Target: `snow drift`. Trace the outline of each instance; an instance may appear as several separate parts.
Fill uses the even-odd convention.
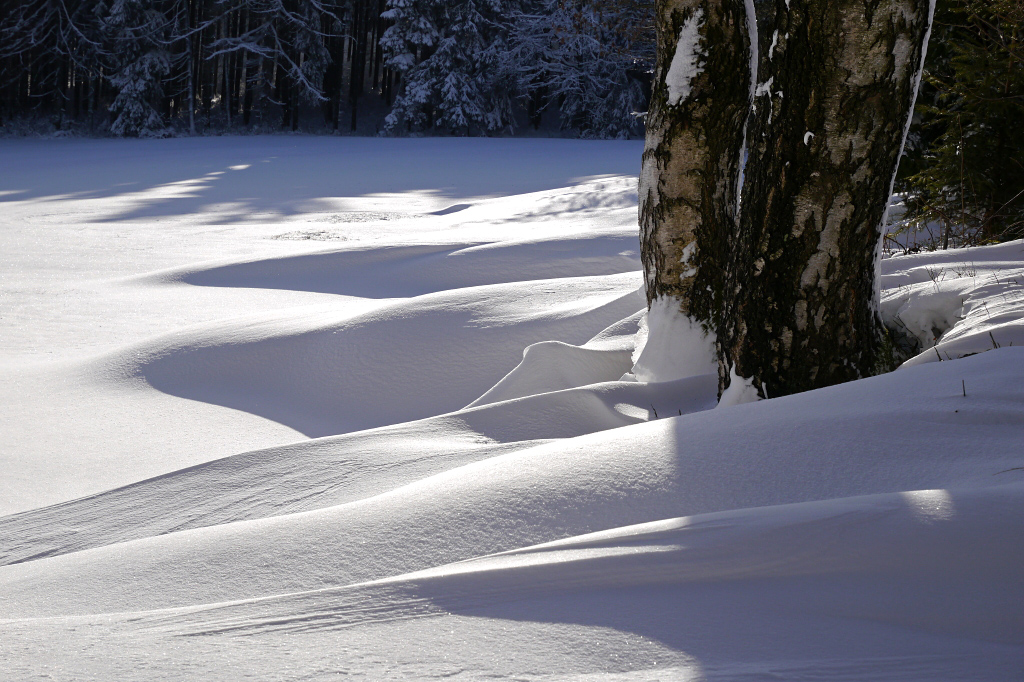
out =
[[[759,680],[1009,680],[1024,677],[1024,549],[1024,357],[1021,243],[884,260],[882,313],[914,345],[914,356],[891,374],[795,396],[716,409],[716,381],[700,343],[679,353],[663,340],[679,322],[663,311],[645,320],[634,236],[638,144],[503,140],[330,140],[329,151],[368,163],[343,166],[313,138],[268,139],[264,165],[256,144],[224,138],[199,149],[192,140],[120,142],[6,141],[4,150],[27,161],[24,174],[0,168],[3,246],[13,266],[3,284],[10,317],[0,318],[4,516],[0,516],[0,641],[5,679],[288,679]],[[84,146],[101,154],[92,168],[70,155],[49,191],[36,164]],[[374,181],[381,152],[400,173]]]

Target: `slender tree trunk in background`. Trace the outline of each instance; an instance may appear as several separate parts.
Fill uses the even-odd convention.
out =
[[[190,134],[194,136],[196,134],[195,121],[195,72],[193,42],[191,35],[187,40],[188,58],[188,94],[187,92],[189,125]]]
[[[730,373],[750,379],[762,397],[776,397],[876,374],[884,360],[883,332],[877,311],[877,265],[885,214],[915,97],[932,13],[929,0],[775,0],[774,49],[761,63],[738,230],[726,288],[726,307],[719,338],[721,389],[730,383]]]
[[[382,96],[387,106],[390,108],[393,101],[393,91],[395,78],[394,74],[390,68],[385,67],[383,70],[383,79]]]
[[[337,67],[337,79],[335,85],[335,89],[332,94],[333,112],[333,119],[332,123],[334,131],[338,131],[340,124],[341,114],[344,98],[344,81],[345,59],[346,52],[345,47],[344,40],[342,40],[338,52],[338,57],[336,61]]]
[[[199,104],[202,108],[206,117],[206,127],[209,128],[210,124],[211,94],[208,76],[210,69],[204,67],[203,48],[206,43],[205,39],[211,28],[207,26],[196,32],[194,61],[195,65],[195,81],[198,88],[198,94]],[[204,6],[202,2],[196,2],[196,16],[195,27],[202,27],[205,19]]]
[[[291,89],[291,96],[290,98],[292,103],[291,116],[291,131],[297,131],[298,127],[299,106],[300,104],[299,87],[298,83],[293,81]],[[303,52],[299,57],[299,61],[300,69],[303,64],[305,57]]]
[[[251,118],[251,114],[253,102],[253,84],[248,81],[248,56],[245,60],[246,67],[243,70],[243,77],[246,78],[243,100],[243,122],[246,127],[250,126]]]
[[[232,74],[232,117],[237,120],[242,112],[242,107],[246,86],[245,82],[246,74],[247,53],[243,50],[235,53],[232,58],[233,67]],[[245,10],[239,10],[235,19],[235,36],[242,36],[245,26],[243,14]]]
[[[723,289],[723,263],[727,261],[735,222],[744,131],[752,94],[752,61],[751,30],[754,20],[744,0],[662,0],[658,3],[656,21],[658,54],[639,185],[641,252],[649,305],[660,297],[674,297],[683,312],[711,332],[715,331]]]
[[[223,60],[222,86],[223,90],[221,101],[221,105],[224,107],[227,126],[230,128],[232,121],[232,89],[234,81],[233,75],[234,59],[234,52],[222,56]],[[232,33],[230,29],[234,22],[230,15],[221,18],[223,36],[228,37]]]
[[[212,66],[211,71],[212,82],[211,87],[211,103],[216,102],[223,108],[226,94],[224,91],[224,85],[226,81],[226,54],[219,54]],[[226,36],[225,18],[223,16],[216,23],[216,29],[210,28],[214,33],[213,40],[224,39]]]
[[[68,104],[70,97],[71,87],[70,82],[72,70],[72,66],[69,60],[63,60],[62,68],[59,73],[59,81],[56,93],[60,100],[59,105],[59,116],[58,129],[64,129],[65,125],[65,119],[68,114]]]
[[[81,73],[73,64],[71,70],[72,84],[71,94],[73,99],[71,106],[72,115],[77,122],[81,114]]]
[[[90,131],[94,130],[95,123],[93,111],[94,111],[93,107],[95,84],[96,78],[90,73],[86,81],[86,88],[84,105]]]
[[[290,88],[284,85],[285,77],[279,72],[277,80],[277,86],[275,94],[275,99],[282,103],[281,116],[281,126],[282,130],[287,129],[290,123]]]
[[[353,25],[353,51],[351,61],[349,88],[350,122],[350,130],[354,133],[357,129],[357,107],[364,83],[364,73],[366,66],[366,43],[367,39],[366,14],[365,8],[359,8],[355,10]]]
[[[262,100],[265,95],[265,80],[264,76],[265,72],[265,59],[261,56],[257,57],[255,77],[247,84],[244,121],[247,126],[250,124],[254,105],[258,107],[258,120],[262,121],[262,113],[263,109]]]
[[[273,71],[274,75],[273,83],[274,89],[274,99],[281,103],[281,126],[282,130],[287,128],[290,120],[290,116],[288,96],[290,91],[286,84],[287,76],[287,70],[280,67],[275,56],[275,62]]]
[[[103,68],[98,68],[95,78],[90,79],[89,107],[90,123],[90,129],[94,131],[97,124],[96,119],[96,114],[100,109],[100,104],[102,97],[102,91],[104,79]]]
[[[210,128],[212,124],[212,109],[213,93],[216,81],[216,73],[215,69],[208,66],[204,70],[203,66],[204,62],[200,60],[200,73],[204,76],[201,80],[202,103],[204,113],[206,120],[206,127]]]
[[[252,85],[250,82],[250,60],[252,59],[246,52],[242,52],[239,57],[240,67],[239,94],[241,101],[241,107],[243,123],[246,127],[249,126],[251,118],[252,96]],[[244,15],[244,24],[240,21],[242,33],[247,34],[250,27],[250,15],[248,9],[243,9]]]
[[[384,29],[384,21],[380,16],[385,10],[385,4],[378,0],[374,4],[375,6],[373,24],[372,22],[373,30],[369,46],[372,56],[371,60],[372,86],[372,91],[378,91],[378,88],[382,88],[381,77],[381,65],[383,58],[383,51],[379,43],[382,34]]]

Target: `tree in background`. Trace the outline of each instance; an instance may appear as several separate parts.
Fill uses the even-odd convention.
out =
[[[44,0],[26,0],[22,2],[5,2],[0,13],[0,124],[17,116],[52,117],[55,129],[62,130],[69,119],[85,118],[92,124],[104,98],[106,82],[102,65],[106,57],[101,18],[106,10],[105,4],[70,1],[57,3]]]
[[[913,143],[899,188],[908,194],[907,228],[914,229],[930,222],[941,225],[941,247],[946,248],[1024,237],[1024,47],[1024,3],[1020,0],[939,0],[936,12],[936,37],[929,52]]]
[[[653,22],[654,0],[545,0],[538,5],[518,14],[515,20],[507,58],[509,70],[515,73],[520,96],[526,100],[534,123],[538,125],[541,112],[552,107],[559,112],[562,128],[582,137],[608,138],[623,137],[641,131],[642,119],[637,113],[645,109],[649,95],[649,74],[654,64]]]
[[[17,119],[39,126],[53,118],[56,128],[87,119],[93,132],[111,132],[111,124],[121,118],[124,133],[157,128],[153,112],[165,126],[184,123],[192,133],[202,128],[258,125],[264,130],[273,116],[285,128],[298,129],[300,110],[323,110],[325,122],[337,129],[342,109],[350,107],[354,126],[356,105],[364,94],[375,93],[390,104],[393,75],[384,67],[378,40],[386,27],[382,0],[139,0],[108,3],[85,0],[8,0],[0,14],[0,125]]]
[[[7,0],[0,14],[0,127],[38,130],[87,126],[91,132],[114,132],[133,135],[185,129],[194,134],[205,129],[340,129],[345,118],[351,131],[404,133],[410,130],[490,135],[510,132],[524,117],[539,124],[542,111],[555,111],[562,130],[581,136],[614,137],[636,133],[634,112],[644,108],[645,79],[652,51],[649,0],[387,0],[50,0]],[[514,41],[528,37],[531,43],[521,49]]]
[[[282,126],[297,130],[300,102],[320,103],[328,100],[323,90],[324,76],[332,60],[326,43],[333,25],[343,24],[339,3],[308,0],[287,3],[282,0],[245,0],[210,23],[217,37],[210,43],[210,55],[206,58],[220,60],[217,70],[219,75],[225,71],[224,58],[233,56],[249,62],[253,60],[272,65],[272,93],[267,94],[282,107]],[[229,105],[233,88],[227,76],[219,76],[214,87],[223,103],[229,119],[232,109],[237,110],[237,99],[234,108]],[[233,12],[244,12],[245,26],[240,30],[227,30],[227,24],[234,21]]]
[[[109,80],[117,93],[110,107],[115,119],[109,128],[112,134],[119,136],[152,136],[161,134],[165,126],[153,104],[162,96],[162,79],[171,70],[170,56],[166,47],[167,19],[150,0],[114,0],[102,23],[105,41],[111,46],[107,52],[112,62]]]
[[[387,132],[398,132],[402,126],[412,131],[436,128],[458,134],[493,133],[513,129],[512,103],[515,94],[514,83],[504,67],[503,55],[508,51],[507,42],[513,5],[509,0],[390,0],[384,17],[393,23],[380,40],[388,56],[386,64],[403,76],[403,86],[385,123]]]

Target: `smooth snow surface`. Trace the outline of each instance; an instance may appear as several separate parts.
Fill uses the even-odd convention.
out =
[[[883,261],[882,313],[914,339],[919,354],[894,373],[827,389],[715,410],[717,379],[710,340],[666,299],[645,315],[634,223],[640,143],[507,140],[386,140],[274,137],[144,141],[0,141],[0,302],[0,680],[678,680],[1020,680],[1024,674],[1024,351],[1024,243],[906,256]]]

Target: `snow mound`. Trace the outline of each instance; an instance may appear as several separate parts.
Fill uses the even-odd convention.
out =
[[[881,313],[920,347],[901,371],[804,394],[717,409],[713,343],[668,300],[643,309],[636,253],[636,172],[642,143],[533,140],[384,140],[284,137],[153,141],[0,141],[19,163],[0,166],[3,313],[0,318],[0,645],[4,680],[478,679],[573,680],[1000,682],[1024,678],[1022,548],[1024,497],[1022,243],[883,260]],[[281,235],[329,237],[337,246]]]
[[[1005,346],[1024,345],[1024,268],[1021,264],[1024,253],[1024,242],[1016,241],[998,245],[918,254],[887,259],[883,263],[881,313],[888,324],[907,333],[917,340],[921,352],[906,361],[905,366],[955,359]]]
[[[414,420],[458,409],[480,397],[514,367],[525,346],[554,338],[567,343],[582,343],[607,326],[636,311],[637,273],[502,284],[436,293],[385,303],[369,312],[352,316],[331,306],[317,306],[301,311],[232,320],[178,332],[114,354],[99,371],[110,377],[141,376],[151,386],[167,394],[233,408],[261,416],[315,437]]]
[[[611,325],[581,347],[554,341],[549,341],[533,344],[524,349],[522,362],[493,387],[468,406],[473,407],[490,403],[620,379],[631,366],[637,328],[644,313],[642,310]],[[637,303],[642,304],[642,293],[637,291]]]
[[[255,259],[174,269],[146,276],[144,280],[164,283],[179,282],[201,286],[283,289],[376,298],[409,297],[455,289],[520,281],[630,273],[638,269],[637,239],[626,235],[581,233],[575,235],[478,243],[413,244],[379,247],[360,246],[264,259]]]
[[[213,607],[197,625],[177,613],[156,615],[156,620],[175,621],[174,629],[189,634],[302,630],[309,627],[309,616],[316,615],[318,628],[346,627],[387,618],[423,617],[508,609],[510,603],[556,598],[569,590],[582,597],[599,590],[680,586],[768,582],[768,589],[787,579],[815,577],[812,589],[800,597],[801,607],[816,601],[817,610],[831,615],[882,621],[928,631],[1024,645],[1024,613],[1017,606],[1024,592],[1016,569],[1024,559],[1024,549],[1018,543],[991,543],[991,537],[1011,537],[1024,531],[1024,483],[982,490],[918,490],[698,515],[603,531],[344,588],[313,591]],[[967,574],[985,576],[987,590],[956,590],[940,601],[932,596],[958,583]],[[894,601],[883,584],[899,584],[902,589]],[[989,618],[977,619],[979,609],[987,610]],[[539,617],[545,609],[534,607]]]
[[[458,467],[373,497],[318,510],[183,531],[0,568],[0,594],[9,617],[35,617],[174,607],[248,598],[362,582],[610,528],[687,515],[913,489],[985,488],[1021,479],[1019,452],[1019,406],[1024,400],[1024,349],[1008,348],[951,363],[933,364],[796,396],[663,419],[543,444]],[[965,398],[960,395],[960,377],[966,374],[976,388]],[[706,402],[711,384],[708,380],[697,394]],[[899,430],[878,429],[884,423],[899,423]]]
[[[639,381],[666,381],[704,374],[717,374],[717,360],[714,335],[706,333],[697,322],[681,312],[679,302],[671,297],[662,297],[653,301],[650,308],[641,324],[633,357],[635,363],[630,373]]]
[[[555,341],[546,341],[528,346],[524,351],[522,362],[493,387],[468,406],[473,407],[490,403],[597,383],[617,380],[630,368],[632,351],[596,350]]]
[[[566,439],[654,419],[657,405],[663,414],[700,412],[714,406],[716,383],[707,376],[660,384],[608,383],[506,401],[417,421],[230,456],[77,500],[0,518],[0,566],[189,529],[326,508],[370,498],[463,465],[530,448],[557,439]]]

